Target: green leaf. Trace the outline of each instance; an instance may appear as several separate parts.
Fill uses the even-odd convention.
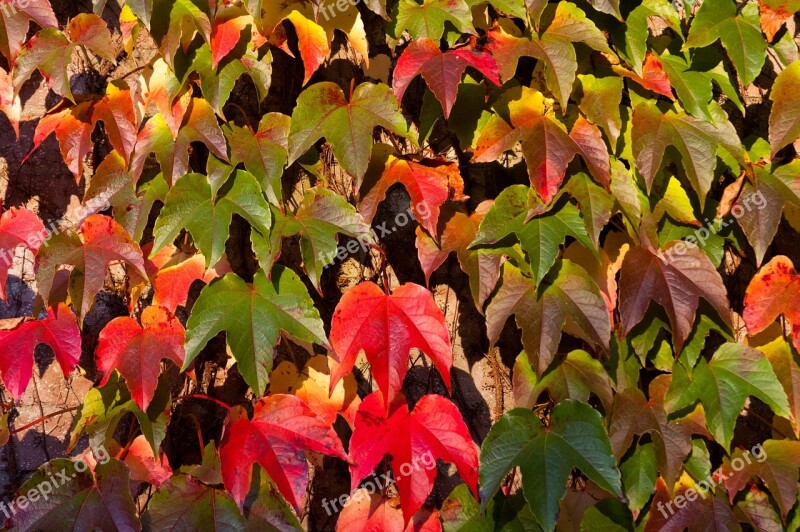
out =
[[[268,113],[262,117],[257,131],[253,131],[248,127],[239,127],[232,123],[227,123],[222,127],[230,148],[232,166],[243,163],[247,171],[251,172],[257,179],[265,193],[269,202],[278,207],[283,199],[281,179],[288,159],[288,136],[290,128],[290,117],[279,113]]]
[[[737,4],[731,0],[708,0],[703,2],[692,21],[688,37],[685,44],[686,48],[707,47],[719,39],[725,48],[741,80],[744,85],[751,84],[760,73],[765,62],[767,43],[761,31],[757,3],[747,3],[737,15]]]
[[[550,365],[556,353],[567,317],[578,327],[569,327],[568,332],[578,336],[596,348],[607,349],[610,339],[610,319],[605,302],[598,288],[584,269],[568,260],[562,260],[552,274],[551,281],[539,289],[533,280],[524,276],[508,262],[504,266],[502,284],[487,308],[487,332],[491,345],[496,342],[505,323],[511,315],[515,315],[517,324],[522,330],[522,342],[528,355],[536,361],[533,365],[539,375],[543,374]]]
[[[179,474],[172,477],[154,493],[142,518],[143,522],[149,530],[189,530],[222,531],[243,530],[244,521],[235,501],[224,491],[204,484],[195,478],[184,474]]]
[[[291,507],[281,495],[275,483],[263,468],[256,468],[252,487],[245,500],[245,508],[246,524],[248,532],[275,531],[304,530]]]
[[[554,530],[560,501],[566,493],[566,484],[573,468],[577,468],[602,488],[617,496],[621,493],[620,474],[616,467],[611,451],[611,446],[599,413],[588,405],[577,401],[567,400],[556,405],[551,414],[549,427],[545,428],[537,415],[528,410],[516,409],[503,415],[491,428],[482,446],[480,474],[481,496],[484,506],[496,492],[508,471],[517,466],[521,468],[523,491],[536,519],[545,530]]]
[[[589,74],[578,76],[583,92],[578,105],[589,121],[604,129],[613,149],[617,144],[622,126],[621,116],[620,112],[624,83],[621,77],[612,76],[600,78]]]
[[[229,274],[205,287],[195,303],[187,323],[184,370],[209,341],[221,331],[226,331],[228,344],[238,364],[238,371],[257,395],[263,395],[272,365],[273,350],[282,332],[299,341],[328,345],[322,321],[303,283],[294,272],[277,265],[272,271],[270,280],[261,269],[257,272],[251,285],[234,274]]]
[[[373,131],[376,126],[380,126],[415,143],[414,137],[410,132],[391,88],[384,84],[363,83],[356,88],[348,102],[339,86],[331,82],[323,82],[312,85],[302,92],[298,98],[292,117],[289,141],[289,165],[297,160],[323,136],[332,145],[333,153],[345,171],[359,179],[365,175],[373,145]]]
[[[149,29],[152,36],[158,44],[163,59],[172,67],[175,55],[179,48],[187,50],[198,32],[206,42],[210,42],[212,29],[208,10],[209,4],[200,0],[156,0],[154,4]]]
[[[88,435],[90,446],[97,452],[107,447],[122,417],[128,413],[133,413],[137,419],[141,430],[156,455],[165,436],[171,413],[171,398],[166,376],[161,376],[153,399],[145,412],[140,409],[132,399],[129,391],[120,378],[116,370],[102,388],[92,388],[85,396],[71,429],[69,448],[74,448],[83,434]]]
[[[581,172],[572,176],[564,188],[567,193],[577,200],[579,211],[582,215],[587,235],[593,244],[593,248],[598,249],[601,233],[610,220],[614,203],[614,197],[602,187],[596,183],[585,173]],[[572,233],[567,233],[581,241],[580,236]],[[571,227],[565,226],[566,230]]]
[[[413,39],[426,38],[438,41],[443,35],[446,21],[450,23],[461,33],[474,32],[470,8],[464,0],[423,0],[421,4],[416,0],[399,0],[395,21],[394,34],[396,38],[400,38],[404,30],[407,30]]]
[[[625,495],[628,500],[628,506],[636,517],[655,492],[655,486],[658,475],[656,468],[656,456],[654,444],[650,442],[641,444],[636,446],[633,453],[620,463],[621,477]]]
[[[769,405],[777,415],[790,417],[788,399],[769,362],[761,352],[742,344],[726,343],[717,350],[709,362],[702,358],[690,376],[680,363],[675,365],[674,375],[666,399],[666,407],[669,412],[673,412],[698,402],[702,404],[705,410],[707,424],[712,435],[725,449],[729,449],[736,421],[748,396],[755,396]]]
[[[617,45],[622,55],[637,74],[641,76],[643,64],[647,53],[647,41],[650,33],[649,18],[654,17],[662,20],[674,31],[678,38],[682,38],[681,23],[679,16],[672,3],[667,0],[645,0],[628,14],[624,26],[623,42]]]
[[[236,171],[229,182],[230,186],[224,188],[214,197],[206,176],[199,174],[188,174],[179,179],[167,195],[164,206],[155,224],[153,254],[173,242],[183,228],[187,229],[206,258],[206,267],[218,262],[224,252],[229,233],[229,228],[234,213],[240,215],[262,234],[268,234],[271,220],[269,207],[254,176],[246,171]]]
[[[197,50],[191,69],[196,70],[200,78],[200,87],[204,97],[219,116],[224,116],[223,110],[238,79],[247,74],[252,80],[258,94],[258,101],[262,102],[266,98],[272,79],[272,52],[268,52],[259,60],[257,52],[249,49],[239,57],[224,61],[216,70],[212,65],[212,53],[209,45],[205,44]]]
[[[284,215],[276,212],[276,220],[269,236],[269,241],[261,235],[252,235],[256,255],[262,268],[269,272],[280,254],[282,239],[300,234],[300,249],[304,267],[313,285],[319,290],[321,277],[323,269],[334,262],[338,250],[336,234],[343,234],[358,240],[357,244],[348,247],[357,250],[376,243],[370,227],[352,205],[342,196],[325,189],[314,188],[307,190],[296,213]]]
[[[599,398],[607,412],[611,411],[613,396],[613,384],[602,364],[585,351],[577,350],[570,352],[538,380],[530,360],[524,351],[519,355],[514,366],[513,377],[515,403],[517,407],[533,408],[540,396],[546,391],[551,399],[557,403],[568,398],[587,403],[592,393]]]

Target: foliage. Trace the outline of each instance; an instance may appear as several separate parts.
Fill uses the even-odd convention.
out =
[[[23,399],[43,352],[50,348],[66,378],[79,371],[93,380],[70,429],[70,451],[88,439],[90,448],[76,460],[54,458],[18,487],[29,500],[5,524],[21,530],[52,529],[67,521],[74,529],[169,530],[353,529],[403,531],[606,529],[622,530],[797,529],[800,512],[800,281],[797,242],[800,225],[800,57],[794,33],[800,2],[785,0],[630,1],[626,0],[311,0],[95,0],[93,13],[58,14],[45,0],[0,0],[0,113],[29,157],[54,135],[65,167],[84,193],[78,223],[56,226],[22,205],[0,215],[0,298],[7,303],[21,253],[34,263],[36,295],[33,313],[4,321],[0,331],[0,377],[13,402]],[[40,75],[57,103],[26,129],[28,88]],[[103,317],[98,294],[121,298],[127,312]],[[30,496],[59,471],[76,471],[46,497]],[[483,429],[475,414],[487,397],[496,403]]]

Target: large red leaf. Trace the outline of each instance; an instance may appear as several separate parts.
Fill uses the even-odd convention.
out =
[[[411,283],[400,286],[389,296],[373,282],[364,282],[351,289],[344,295],[335,309],[332,321],[330,337],[334,357],[340,364],[332,371],[331,388],[345,375],[350,373],[360,351],[364,351],[379,389],[388,397],[386,412],[400,390],[407,371],[407,361],[412,348],[419,349],[433,360],[446,385],[450,389],[450,371],[452,364],[452,348],[446,320],[429,291],[418,285]]]
[[[445,397],[437,395],[426,395],[419,400],[411,413],[407,404],[401,404],[386,417],[387,407],[380,392],[375,392],[363,400],[356,416],[354,431],[350,443],[351,469],[351,489],[355,490],[363,479],[372,473],[387,454],[392,456],[391,466],[398,488],[404,516],[407,521],[421,508],[433,488],[437,470],[434,462],[439,459],[456,465],[459,474],[477,497],[478,465],[478,453],[458,408]]]
[[[155,393],[161,368],[161,359],[169,359],[180,367],[184,359],[184,342],[185,330],[176,317],[161,307],[151,306],[142,311],[141,326],[135,319],[128,317],[118,317],[111,321],[100,333],[96,354],[97,368],[104,373],[100,386],[104,385],[115,368],[125,379],[133,399],[142,411],[146,411]]]
[[[79,361],[81,353],[81,336],[74,315],[66,304],[59,304],[57,308],[48,310],[48,316],[41,320],[24,321],[13,329],[0,331],[0,370],[4,384],[14,399],[19,399],[24,392],[32,376],[34,360],[33,353],[38,344],[47,344],[52,348],[66,378]]]
[[[800,277],[790,259],[784,256],[779,256],[774,258],[760,270],[751,281],[746,291],[743,316],[749,334],[754,335],[766,329],[782,313],[792,326],[792,340],[794,347],[800,350]]]
[[[0,217],[0,249],[2,253],[0,260],[0,299],[7,302],[6,285],[9,270],[13,264],[14,252],[18,246],[24,246],[35,254],[45,238],[45,228],[40,219],[31,211],[25,208],[12,208],[2,213]]]
[[[400,159],[390,154],[383,168],[383,172],[379,180],[364,196],[359,204],[359,210],[367,222],[371,222],[377,210],[379,203],[384,200],[389,189],[396,183],[401,183],[409,194],[414,215],[430,234],[435,235],[441,206],[448,199],[459,201],[464,199],[464,183],[457,164],[441,160],[423,160],[417,161]]]
[[[308,482],[308,464],[302,451],[308,450],[335,456],[346,460],[347,456],[338,437],[332,427],[317,417],[306,403],[296,396],[277,394],[261,399],[255,406],[252,420],[248,419],[245,410],[240,407],[234,408],[229,415],[221,445],[220,454],[224,484],[241,508],[251,485],[253,463],[257,462],[264,468],[285,499],[299,511],[302,505]]]
[[[453,49],[443,53],[434,41],[427,39],[419,39],[409,44],[400,57],[394,70],[393,89],[398,101],[402,103],[403,96],[410,83],[417,75],[421,75],[442,106],[445,118],[448,118],[455,102],[461,78],[468,65],[479,71],[490,81],[496,85],[500,85],[500,81],[497,63],[491,55],[471,46]]]

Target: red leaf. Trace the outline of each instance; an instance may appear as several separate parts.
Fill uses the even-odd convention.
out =
[[[632,79],[646,89],[647,89],[662,95],[674,101],[675,99],[672,92],[672,87],[668,76],[664,70],[662,64],[654,54],[648,51],[644,63],[642,71],[642,76],[622,67],[613,67],[614,71],[623,76]]]
[[[130,478],[137,481],[146,482],[158,487],[165,482],[172,476],[173,472],[166,455],[161,451],[158,459],[156,459],[151,446],[144,435],[138,435],[128,448],[125,456],[124,461],[130,470]]]
[[[500,85],[500,81],[497,62],[490,54],[472,47],[463,47],[442,52],[434,41],[427,39],[420,39],[410,43],[398,60],[394,71],[393,88],[398,101],[402,103],[403,96],[408,86],[417,75],[421,75],[442,106],[445,118],[448,118],[457,97],[458,85],[466,68],[470,66],[478,70],[490,81],[496,85]]]
[[[334,351],[333,356],[341,364],[332,370],[331,388],[345,375],[350,373],[360,351],[364,350],[379,388],[388,398],[386,412],[400,389],[407,371],[407,363],[411,348],[418,348],[433,360],[446,385],[450,389],[450,371],[452,364],[452,351],[449,333],[445,318],[429,291],[419,285],[408,283],[397,288],[392,295],[386,295],[382,289],[372,282],[364,282],[346,292],[336,307],[332,320],[330,339]]]
[[[184,260],[185,254],[177,250],[174,246],[170,245],[162,249],[153,257],[145,261],[145,267],[154,290],[153,305],[165,307],[171,312],[175,312],[178,306],[185,306],[187,301],[191,285],[197,280],[201,280],[206,284],[217,278],[231,271],[230,265],[224,257],[214,266],[206,270],[204,256],[198,253]],[[153,246],[149,243],[143,250],[144,255],[148,255]]]
[[[25,321],[13,329],[0,331],[0,370],[3,382],[14,399],[18,400],[24,392],[32,376],[34,359],[33,354],[37,345],[45,343],[52,348],[66,378],[80,360],[81,350],[81,336],[74,315],[66,304],[59,304],[56,310],[48,309],[48,317],[42,320],[33,320]]]
[[[241,407],[234,408],[229,415],[220,450],[224,484],[241,508],[250,488],[253,464],[257,462],[264,468],[285,499],[299,511],[306,492],[308,481],[308,464],[302,452],[308,450],[348,459],[340,441],[332,428],[315,415],[309,406],[299,398],[291,395],[276,394],[262,399],[256,403],[252,420],[248,420],[246,413]]]
[[[9,270],[13,264],[14,252],[18,246],[24,246],[35,254],[42,243],[46,233],[45,228],[40,219],[31,210],[12,208],[2,213],[0,217],[0,250],[2,250],[2,257],[0,257],[0,299],[7,301],[6,289],[5,289]]]
[[[185,330],[176,317],[163,308],[150,306],[143,311],[141,318],[142,326],[131,317],[118,317],[111,321],[100,333],[96,354],[97,368],[104,373],[100,386],[105,385],[114,368],[125,378],[133,399],[142,411],[146,411],[158,385],[158,377],[161,372],[161,359],[169,359],[181,367],[184,359],[184,342]]]
[[[800,350],[800,277],[790,259],[784,256],[777,256],[762,268],[751,281],[746,291],[743,316],[749,335],[754,335],[762,331],[772,324],[779,315],[783,314],[792,326],[793,345]]]
[[[351,471],[351,489],[355,490],[363,479],[371,474],[388,453],[392,458],[391,466],[398,488],[405,521],[409,520],[422,506],[432,490],[437,470],[435,464],[436,459],[455,464],[459,474],[477,497],[478,465],[478,456],[476,447],[457,407],[445,397],[437,395],[427,395],[421,398],[410,413],[407,404],[402,404],[386,417],[387,407],[380,392],[375,392],[364,399],[356,416],[354,431],[350,441]]]
[[[390,155],[384,167],[383,173],[378,181],[363,198],[359,204],[359,210],[366,221],[371,222],[379,205],[386,197],[387,191],[396,183],[402,183],[411,198],[411,204],[416,219],[431,234],[435,236],[441,205],[449,199],[460,201],[464,199],[464,183],[457,164],[439,160],[423,160],[419,162],[400,159]]]
[[[212,55],[212,66],[216,69],[219,64],[237,45],[241,37],[241,33],[248,25],[252,19],[245,16],[240,16],[227,19],[215,19],[212,25],[211,38],[210,44]]]
[[[137,136],[136,118],[130,91],[116,89],[113,85],[109,85],[108,94],[99,100],[83,102],[71,107],[65,108],[70,102],[65,100],[40,120],[36,127],[31,152],[25,157],[25,161],[52,133],[56,134],[64,161],[79,183],[83,173],[83,162],[87,154],[93,149],[94,143],[91,137],[96,125],[99,121],[103,122],[112,147],[128,162],[133,151]]]
[[[610,171],[611,173],[609,153],[600,131],[598,127],[590,122],[582,116],[579,116],[576,121],[569,135],[577,146],[592,176],[608,190],[610,183]]]

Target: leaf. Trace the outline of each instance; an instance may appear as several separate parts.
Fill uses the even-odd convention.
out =
[[[458,408],[446,398],[438,395],[426,395],[419,399],[411,412],[407,404],[401,404],[390,411],[380,392],[374,392],[363,400],[356,415],[355,425],[350,443],[351,470],[351,491],[355,491],[363,479],[372,473],[387,454],[392,456],[391,466],[400,496],[401,505],[406,524],[422,506],[433,488],[436,475],[436,460],[440,459],[455,465],[459,475],[477,498],[478,464],[478,453]]]
[[[656,493],[652,502],[648,520],[644,528],[644,532],[676,531],[688,529],[724,530],[733,532],[742,530],[728,502],[719,490],[715,493],[703,493],[704,496],[697,496],[702,489],[685,472],[674,489],[670,488],[660,477],[656,484]],[[678,496],[682,497],[681,507],[676,500]],[[690,488],[695,495],[690,495]]]
[[[759,270],[757,274],[750,281],[745,294],[743,316],[749,335],[754,335],[766,329],[782,313],[791,325],[792,331],[792,342],[796,349],[800,349],[800,310],[798,294],[800,278],[789,258],[784,256],[777,256]]]
[[[204,254],[207,268],[219,261],[224,253],[233,214],[237,214],[249,222],[256,230],[268,235],[271,217],[268,205],[254,176],[242,170],[237,170],[230,181],[230,185],[214,196],[205,175],[192,173],[185,175],[178,180],[167,195],[163,207],[154,227],[154,238],[153,253],[172,243],[184,227],[190,232],[198,247]]]
[[[151,5],[146,10],[152,13],[146,24],[152,36],[158,44],[161,57],[173,69],[176,52],[181,49],[185,54],[198,32],[205,42],[210,42],[211,36],[211,23],[208,10],[209,4],[195,0],[138,0],[139,4],[143,1]],[[140,12],[134,11],[140,16]]]
[[[708,428],[714,439],[726,449],[730,448],[735,423],[748,396],[755,396],[766,403],[780,416],[789,417],[789,406],[786,395],[768,361],[761,352],[741,344],[727,343],[719,347],[709,362],[701,358],[690,376],[681,364],[676,364],[666,400],[666,408],[670,413],[699,401],[703,405]]]
[[[184,329],[177,318],[161,307],[151,306],[144,309],[141,318],[141,326],[135,319],[127,317],[116,318],[107,324],[99,334],[96,356],[98,370],[104,373],[100,386],[105,385],[113,369],[117,370],[125,379],[133,399],[142,411],[146,411],[155,393],[161,368],[161,359],[169,359],[179,366],[183,365],[184,351]]]
[[[129,161],[137,138],[137,127],[134,107],[130,91],[118,89],[109,84],[106,96],[98,100],[85,102],[64,109],[64,102],[39,120],[35,132],[31,152],[26,156],[26,160],[52,133],[56,135],[64,162],[76,178],[76,183],[80,183],[83,172],[85,158],[93,149],[92,135],[98,122],[102,121],[112,146],[125,162]]]
[[[655,464],[656,456],[653,443],[644,443],[636,446],[632,455],[621,462],[620,469],[624,492],[628,500],[628,505],[635,518],[655,492],[656,481],[658,477]]]
[[[484,75],[486,79],[496,85],[500,85],[497,63],[490,53],[471,46],[455,48],[442,52],[435,41],[423,38],[411,42],[398,59],[393,74],[393,90],[398,102],[402,102],[406,90],[414,78],[421,75],[442,106],[445,119],[449,119],[458,91],[458,86],[467,67],[472,67]]]
[[[439,41],[444,33],[446,22],[452,24],[459,33],[474,32],[470,8],[464,0],[424,0],[422,5],[415,0],[401,0],[398,6],[398,10],[395,22],[395,37],[400,38],[405,29],[414,40],[429,39],[433,41]]]
[[[578,105],[589,121],[600,126],[606,133],[612,147],[616,146],[622,127],[622,123],[620,111],[624,84],[621,78],[612,76],[600,78],[588,74],[578,76],[583,92]]]
[[[626,255],[621,268],[619,305],[623,336],[627,335],[635,325],[643,319],[652,301],[657,302],[666,312],[670,322],[676,353],[680,353],[692,329],[699,301],[701,297],[711,304],[725,322],[730,325],[730,308],[725,287],[720,275],[706,254],[697,247],[677,241],[657,251],[641,247],[632,248]]]
[[[688,37],[685,44],[685,48],[695,48],[709,46],[719,39],[726,50],[743,84],[747,85],[753,82],[760,73],[766,58],[765,53],[767,46],[759,25],[758,8],[755,3],[746,4],[738,14],[736,4],[727,0],[711,0],[703,3],[692,20]]]
[[[34,350],[40,344],[45,344],[51,347],[66,379],[80,360],[81,350],[81,336],[74,316],[68,306],[60,304],[56,307],[48,309],[47,317],[41,320],[25,320],[10,329],[0,330],[0,371],[4,385],[16,401],[20,399],[32,377],[34,361]]]
[[[192,97],[185,114],[180,110],[174,115],[165,116],[160,113],[150,118],[138,134],[134,153],[131,160],[131,173],[136,181],[141,176],[145,161],[150,153],[154,153],[167,183],[171,185],[180,177],[187,173],[189,166],[188,151],[192,142],[203,142],[214,155],[223,160],[228,161],[225,138],[212,108],[205,100]],[[177,130],[173,132],[170,127],[170,121],[177,125]]]
[[[477,235],[479,225],[492,206],[493,201],[483,201],[476,209],[474,213],[469,216],[445,205],[437,229],[439,244],[419,226],[416,231],[416,245],[419,261],[426,279],[426,284],[430,284],[430,277],[447,259],[451,253],[455,252],[462,271],[468,275],[470,287],[476,309],[481,313],[485,302],[491,294],[500,278],[503,255],[503,249],[484,248],[468,249]]]
[[[156,487],[159,487],[173,476],[173,472],[166,455],[162,450],[157,459],[152,448],[144,435],[138,435],[127,448],[127,453],[123,460],[130,470],[130,476],[131,480],[149,483]]]
[[[9,271],[13,265],[14,252],[19,246],[23,246],[35,256],[47,235],[46,230],[42,222],[35,213],[26,208],[12,208],[2,212],[0,219],[0,250],[4,251],[0,265],[0,297],[4,302],[8,302],[6,288]]]
[[[427,159],[411,160],[403,159],[387,153],[385,157],[380,153],[381,161],[385,159],[380,175],[367,191],[362,191],[359,209],[366,221],[371,222],[377,212],[379,204],[384,201],[390,188],[397,183],[402,184],[410,196],[411,208],[416,219],[431,235],[435,235],[441,207],[447,200],[460,201],[466,198],[463,193],[464,183],[458,164],[440,159]],[[380,145],[374,152],[378,152]]]
[[[244,521],[235,501],[225,491],[206,485],[190,475],[179,474],[172,477],[155,492],[147,507],[147,512],[141,517],[148,530],[240,530],[244,528]]]
[[[486,312],[487,320],[487,335],[492,346],[498,340],[503,327],[510,316],[515,314],[517,326],[522,329],[522,343],[538,375],[542,375],[551,364],[555,356],[565,323],[568,316],[576,326],[569,327],[568,332],[579,337],[595,348],[606,350],[610,340],[610,318],[605,302],[596,285],[582,268],[567,260],[562,260],[544,286],[537,289],[537,284],[508,263],[504,265],[502,283],[490,302]]]
[[[780,73],[773,84],[770,95],[772,103],[769,119],[769,140],[771,148],[770,158],[774,158],[780,150],[800,137],[800,98],[797,88],[800,83],[800,61],[795,61]]]
[[[84,47],[114,64],[116,57],[107,25],[101,18],[93,14],[82,13],[71,19],[64,32],[51,28],[42,30],[31,39],[20,52],[15,62],[13,72],[14,85],[18,90],[37,68],[40,71],[51,89],[60,96],[76,101],[71,91],[67,70],[72,58],[73,51],[79,47]],[[50,16],[43,12],[42,16]]]
[[[359,354],[363,350],[371,366],[372,374],[380,390],[386,397],[386,414],[401,388],[408,369],[408,358],[412,348],[419,349],[433,361],[448,389],[450,389],[450,372],[452,364],[452,350],[450,336],[444,315],[427,289],[413,283],[407,283],[397,288],[392,295],[387,294],[374,283],[366,281],[348,290],[339,302],[334,312],[331,325],[330,339],[333,350],[332,356],[340,364],[332,370],[331,387],[335,386],[341,378],[351,372]]]
[[[364,487],[354,492],[339,515],[336,530],[342,532],[350,530],[372,530],[386,532],[442,532],[442,527],[437,510],[430,511],[423,509],[419,512],[406,524],[403,515],[399,498],[389,499],[379,494],[371,493]]]
[[[621,493],[620,474],[611,455],[611,447],[599,413],[586,404],[567,399],[555,406],[550,416],[550,424],[546,429],[539,418],[530,410],[516,409],[503,415],[491,428],[482,446],[480,475],[481,483],[481,498],[483,507],[497,491],[505,475],[514,467],[520,467],[522,474],[522,485],[526,500],[538,522],[545,530],[554,530],[560,501],[565,495],[567,482],[573,468],[577,468],[602,488],[616,495]]]
[[[276,265],[269,280],[262,269],[257,272],[251,285],[234,274],[230,273],[206,286],[195,303],[187,323],[184,366],[184,371],[207,343],[221,331],[226,331],[228,345],[238,364],[238,370],[248,385],[260,396],[265,389],[272,364],[272,352],[282,332],[299,341],[317,343],[327,348],[327,342],[321,319],[302,281],[290,270]]]
[[[346,454],[338,437],[331,427],[315,415],[309,406],[297,397],[289,395],[275,395],[258,400],[251,420],[246,413],[242,407],[235,407],[228,416],[220,450],[224,485],[241,509],[250,487],[254,462],[259,463],[275,483],[281,494],[299,513],[305,495],[308,481],[308,466],[303,451],[308,450],[346,459]]]
[[[637,168],[645,179],[649,191],[656,175],[661,168],[665,150],[672,145],[679,153],[687,178],[698,195],[702,206],[713,181],[717,149],[722,148],[744,166],[746,155],[735,131],[724,112],[715,104],[710,104],[709,110],[714,118],[713,123],[669,110],[665,115],[651,102],[642,102],[634,108],[632,121],[633,151]]]
[[[22,109],[21,99],[15,92],[11,75],[2,68],[0,68],[0,111],[6,115],[7,119],[14,131],[18,141],[19,138],[19,123],[21,119]]]
[[[797,363],[789,344],[782,336],[758,348],[766,357],[769,361],[788,398],[792,415],[790,419],[795,435],[800,434],[800,367]]]
[[[290,127],[290,117],[277,113],[268,113],[261,120],[258,130],[254,132],[247,127],[239,127],[232,123],[225,124],[223,128],[230,147],[231,157],[231,166],[236,166],[241,162],[249,172],[255,176],[270,203],[279,206],[283,198],[281,180],[288,156],[288,138]]]
[[[215,70],[219,65],[238,44],[244,31],[254,23],[253,18],[247,14],[246,9],[233,5],[223,5],[218,8],[212,21],[209,44],[212,52],[212,66]],[[248,39],[252,36],[246,35]]]
[[[74,527],[84,530],[115,530],[138,531],[142,529],[136,514],[136,507],[130,492],[128,468],[121,462],[112,458],[96,465],[93,471],[79,470],[77,463],[65,458],[57,458],[40,467],[20,488],[19,493],[28,493],[32,490],[42,492],[40,486],[47,483],[61,472],[71,480],[59,484],[54,481],[55,489],[48,497],[42,497],[37,500],[28,499],[28,505],[20,505],[14,517],[15,529],[22,531],[56,529],[68,522]]]
[[[381,84],[362,83],[353,91],[349,103],[340,88],[333,82],[322,82],[313,85],[302,92],[292,115],[291,127],[288,145],[290,165],[301,157],[321,138],[325,137],[332,147],[337,160],[346,172],[359,180],[366,172],[372,148],[373,129],[378,126],[414,142],[397,103],[388,86]]]
[[[51,3],[45,0],[5,0],[0,11],[0,51],[8,60],[10,64],[14,63],[27,38],[31,21],[43,29],[53,29],[58,28],[58,22],[52,8]]]
[[[253,235],[257,257],[262,268],[269,271],[281,254],[281,239],[300,234],[300,250],[304,268],[314,286],[321,292],[320,280],[324,269],[333,263],[338,251],[337,244],[337,234],[347,235],[357,240],[359,244],[368,246],[375,243],[369,226],[353,206],[348,203],[344,197],[328,190],[317,188],[307,189],[297,210],[293,215],[276,213],[276,219],[271,231],[269,244],[259,236]],[[261,247],[270,249],[264,252],[260,252]]]
[[[591,393],[599,398],[608,413],[611,409],[613,384],[608,374],[599,361],[583,350],[574,350],[561,359],[538,380],[536,376],[536,370],[531,366],[531,362],[524,350],[517,358],[513,370],[515,403],[517,407],[533,408],[542,394],[546,391],[550,399],[557,403],[567,399],[573,399],[577,401],[588,402]]]
[[[613,410],[609,423],[609,436],[615,456],[619,459],[625,456],[634,440],[634,436],[649,436],[654,446],[655,463],[661,476],[670,486],[678,479],[684,462],[692,451],[692,435],[697,434],[710,437],[700,417],[702,410],[698,409],[685,417],[677,419],[670,419],[663,403],[672,379],[669,375],[659,375],[650,383],[647,398],[641,389],[633,387],[628,388],[615,395]]]
[[[585,173],[577,173],[570,178],[564,190],[577,200],[579,209],[583,214],[583,220],[587,234],[593,243],[594,247],[598,247],[601,233],[611,218],[614,205],[614,197],[603,188],[595,183]]]
[[[357,409],[361,401],[357,394],[357,383],[353,374],[347,375],[333,387],[330,385],[332,360],[324,356],[314,356],[307,362],[302,372],[292,363],[288,361],[281,362],[270,374],[270,394],[291,394],[300,398],[309,405],[319,418],[329,425],[333,425],[340,414],[352,427]]]
[[[37,270],[36,279],[39,293],[45,303],[50,303],[52,287],[56,272],[61,266],[73,266],[69,278],[69,294],[78,313],[78,320],[81,324],[92,306],[95,296],[103,288],[108,269],[112,264],[121,263],[128,266],[127,272],[134,280],[147,278],[141,251],[139,247],[119,224],[107,216],[96,214],[90,216],[84,220],[78,232],[61,232],[51,239],[48,246],[40,249],[37,259]]]
[[[680,17],[672,3],[666,0],[645,0],[638,5],[626,16],[624,34],[624,41],[616,44],[622,56],[633,69],[635,73],[641,76],[643,72],[642,67],[648,52],[647,42],[650,34],[651,20],[669,27],[679,39],[683,40],[683,34]]]
[[[672,92],[673,83],[671,77],[665,72],[664,67],[660,59],[650,52],[647,51],[640,75],[634,71],[630,71],[622,67],[614,66],[613,70],[622,76],[633,80],[646,89],[669,98],[671,100],[675,99]]]
[[[773,42],[775,35],[781,28],[796,12],[800,10],[800,3],[796,0],[759,0],[760,22],[761,27],[766,35],[769,42]]]
[[[725,484],[732,505],[737,494],[746,487],[752,477],[757,477],[763,480],[767,487],[775,498],[781,511],[781,516],[784,522],[789,512],[798,500],[798,485],[797,478],[800,467],[800,442],[780,440],[767,440],[760,444],[758,457],[753,453],[736,449],[730,458],[725,457],[721,470],[721,478],[725,478]],[[739,465],[735,467],[734,462]]]
[[[245,500],[244,511],[246,518],[246,525],[248,531],[265,530],[303,530],[297,517],[291,507],[280,494],[277,487],[270,477],[262,470],[255,470],[253,485]]]
[[[507,33],[497,26],[488,32],[489,42],[487,48],[497,59],[502,79],[507,81],[514,76],[519,58],[523,56],[533,57],[545,64],[544,73],[547,88],[559,102],[563,113],[566,112],[568,100],[572,92],[577,66],[577,59],[574,43],[582,43],[601,52],[613,54],[602,33],[580,8],[569,2],[559,2],[544,8],[542,26],[547,26],[544,32],[528,37],[516,37]]]
[[[141,432],[150,445],[154,454],[158,453],[166,434],[171,415],[171,397],[166,375],[159,377],[159,385],[147,411],[142,411],[131,398],[130,392],[120,379],[119,373],[113,372],[104,387],[91,389],[87,392],[72,425],[68,449],[73,449],[83,435],[87,435],[91,448],[97,452],[101,452],[111,444],[114,433],[123,417],[131,412],[138,422]]]
[[[593,140],[587,139],[584,131],[578,132],[580,145],[568,134],[565,127],[556,118],[553,109],[549,107],[543,95],[537,91],[524,87],[515,87],[506,91],[494,105],[496,112],[484,125],[475,144],[474,162],[496,161],[506,151],[514,149],[520,141],[522,154],[527,164],[531,184],[544,202],[549,204],[556,195],[565,177],[568,164],[579,153],[584,157],[596,180],[601,183],[608,183],[608,173],[602,168],[604,164],[597,153],[599,137],[595,136]],[[592,157],[588,158],[586,153],[591,153]]]

